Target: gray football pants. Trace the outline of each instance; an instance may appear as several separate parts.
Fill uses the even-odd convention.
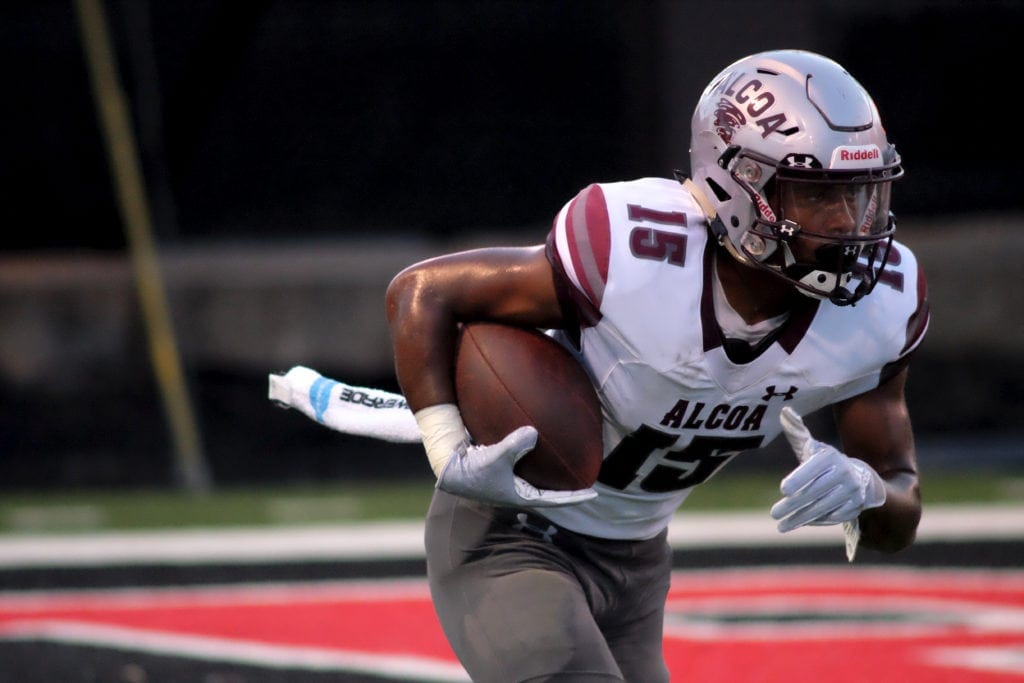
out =
[[[448,641],[475,683],[621,681],[653,683],[669,681],[662,648],[664,608],[670,581],[671,553],[664,532],[650,541],[608,541],[578,534],[556,527],[534,511],[494,507],[436,491],[425,523],[428,576],[434,606]]]

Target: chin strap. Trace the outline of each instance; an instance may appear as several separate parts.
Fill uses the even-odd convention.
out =
[[[719,216],[715,207],[700,188],[686,175],[676,170],[675,174],[676,178],[691,195],[700,207],[708,223],[709,229],[717,244],[725,248],[731,256],[741,263],[746,264],[751,264],[751,259],[736,248],[728,234],[728,230]]]
[[[677,178],[681,183],[693,196],[705,214],[709,222],[718,220],[717,211],[714,206],[699,187],[689,177],[677,174]]]
[[[677,171],[676,177],[691,195],[701,208],[710,226],[712,233],[717,239],[719,243],[727,240],[728,233],[724,225],[718,215],[715,207],[699,187],[687,176],[683,175]]]

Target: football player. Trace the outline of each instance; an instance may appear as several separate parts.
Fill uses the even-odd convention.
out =
[[[428,515],[426,537],[429,584],[442,628],[473,681],[667,681],[661,638],[672,561],[665,528],[687,495],[735,456],[784,434],[801,463],[781,482],[782,497],[770,512],[783,533],[805,525],[845,525],[851,543],[894,552],[913,543],[921,511],[913,437],[904,394],[908,361],[929,323],[925,279],[910,249],[895,241],[890,187],[903,173],[900,158],[887,136],[871,96],[843,67],[828,58],[806,51],[780,50],[751,55],[728,66],[705,88],[692,117],[689,175],[589,185],[563,206],[544,244],[521,248],[486,248],[448,255],[413,265],[395,276],[385,297],[397,377],[416,419],[438,486]],[[453,347],[459,322],[487,320],[552,330],[591,374],[603,404],[605,457],[597,483],[581,491],[541,491],[514,475],[514,462],[535,445],[536,430],[520,428],[498,443],[477,444],[469,440],[456,403],[452,377]],[[800,417],[830,405],[842,447],[814,440]]]

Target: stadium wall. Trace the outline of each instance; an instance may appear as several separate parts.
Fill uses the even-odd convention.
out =
[[[395,390],[382,298],[389,279],[406,264],[447,251],[490,243],[513,244],[541,240],[544,229],[507,234],[475,234],[471,242],[391,238],[308,243],[222,243],[165,250],[162,263],[175,329],[214,475],[218,481],[382,475],[408,461],[406,447],[385,447],[327,432],[294,413],[275,409],[266,399],[266,374],[301,364],[346,381]],[[0,419],[0,480],[9,486],[75,482],[159,484],[169,479],[171,466],[158,389],[152,377],[130,263],[122,254],[37,254],[0,257],[0,396],[8,409]],[[1024,332],[1024,291],[1020,287],[1019,264],[1024,252],[1024,216],[986,215],[943,224],[906,222],[900,237],[916,251],[929,278],[932,326],[915,362],[908,391],[918,434],[938,439],[973,434],[1003,435],[1019,430],[1020,407],[1024,404],[1024,365],[1019,356],[1019,340]],[[419,459],[399,470],[414,476],[427,473]],[[357,458],[336,457],[345,449],[370,455]]]

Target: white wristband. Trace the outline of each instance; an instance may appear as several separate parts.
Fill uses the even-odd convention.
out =
[[[457,448],[468,440],[467,432],[458,408],[455,404],[448,403],[431,406],[417,411],[414,416],[421,433],[428,460],[433,471],[438,477],[452,454]]]

